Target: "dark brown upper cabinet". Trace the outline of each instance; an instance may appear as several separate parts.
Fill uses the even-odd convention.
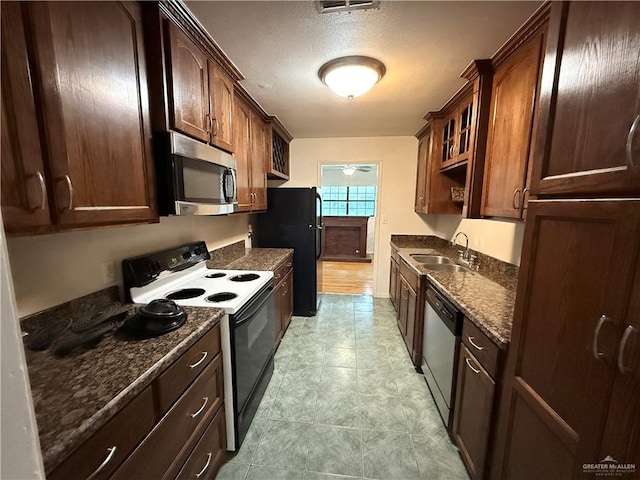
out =
[[[57,228],[80,228],[102,225],[157,221],[146,74],[145,52],[143,48],[141,11],[139,4],[124,2],[34,2],[17,5],[3,5],[3,24],[12,38],[3,43],[3,145],[2,149],[3,207],[8,213],[5,228],[12,233],[35,233],[47,230],[35,227],[50,223]],[[25,37],[28,46],[29,62],[21,43]],[[33,85],[27,84],[30,61]],[[16,109],[17,95],[22,95],[20,109]],[[3,191],[8,180],[16,183]],[[23,18],[26,35],[22,35]],[[35,110],[38,127],[34,122]],[[41,152],[38,139],[42,140]]]
[[[638,54],[640,50],[640,2],[581,2],[559,3],[553,2],[551,19],[541,91],[539,127],[537,131],[536,159],[531,187],[532,193],[542,195],[630,195],[640,193],[640,64]]]
[[[495,65],[493,79],[491,109],[487,138],[487,146],[484,170],[484,184],[482,198],[481,215],[521,219],[529,193],[528,189],[532,134],[536,112],[536,102],[545,35],[543,30],[539,30],[529,38],[500,63]]]
[[[190,136],[229,151],[233,151],[233,131],[232,127],[233,109],[233,81],[216,62],[212,59],[174,23],[167,20],[166,27],[168,42],[167,78],[169,94],[169,112],[171,128]]]
[[[51,225],[46,174],[39,138],[36,110],[33,95],[31,79],[31,71],[27,55],[26,37],[21,17],[21,4],[17,2],[7,2],[2,4],[1,20],[2,25],[1,32],[2,67],[1,71],[2,103],[1,136],[1,201],[4,226],[7,232],[37,230]]]
[[[472,147],[472,143],[474,106],[473,95],[470,93],[457,100],[451,111],[449,111],[440,128],[441,130],[440,166],[441,170],[445,170],[454,166],[468,162]]]

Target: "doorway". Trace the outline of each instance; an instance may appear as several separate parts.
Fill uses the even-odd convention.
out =
[[[375,231],[378,191],[378,164],[323,164],[321,168],[320,195],[321,193],[324,218],[323,273],[321,288],[322,293],[337,293],[373,295],[373,261],[375,242]]]

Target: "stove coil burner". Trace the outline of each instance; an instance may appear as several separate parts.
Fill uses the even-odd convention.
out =
[[[200,288],[187,288],[173,292],[167,295],[166,298],[172,300],[181,300],[193,298],[203,295],[205,292],[205,290]]]
[[[226,274],[221,272],[217,272],[219,273],[213,273],[205,275],[205,278],[215,279],[216,278],[221,278],[226,276]]]
[[[238,296],[237,294],[229,292],[221,292],[208,296],[206,299],[207,301],[212,302],[222,302],[234,299]]]
[[[230,280],[236,282],[247,282],[255,280],[259,278],[259,274],[249,273],[247,274],[242,274],[231,277]]]

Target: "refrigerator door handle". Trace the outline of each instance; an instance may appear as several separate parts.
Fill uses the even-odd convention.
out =
[[[319,224],[316,225],[317,233],[316,235],[320,235],[319,242],[319,246],[316,258],[318,261],[322,255],[322,249],[323,245],[322,238],[323,222],[322,203],[322,199],[320,195],[316,192],[316,198],[318,202],[319,206]]]

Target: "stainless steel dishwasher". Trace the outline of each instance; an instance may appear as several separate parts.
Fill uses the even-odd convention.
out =
[[[438,410],[448,431],[451,432],[453,399],[455,392],[455,378],[462,326],[463,314],[450,302],[429,285],[426,291],[425,311],[424,316],[422,368],[427,384],[435,401]]]

